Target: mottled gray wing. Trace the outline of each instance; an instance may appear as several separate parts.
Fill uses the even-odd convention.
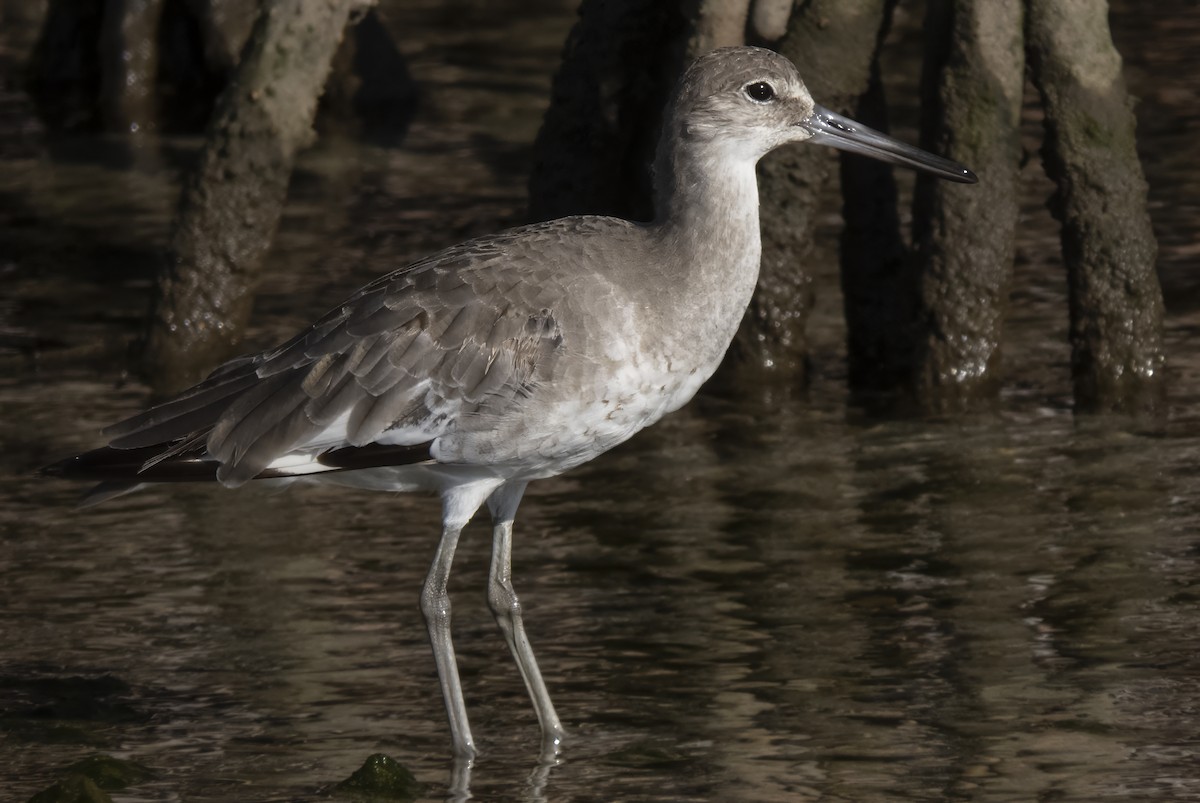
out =
[[[561,316],[569,301],[566,285],[573,227],[594,227],[606,222],[594,218],[554,221],[464,243],[374,281],[289,342],[273,350],[226,364],[202,383],[169,401],[106,430],[115,448],[137,448],[162,443],[165,455],[205,445],[209,454],[221,463],[217,478],[227,485],[238,485],[258,475],[269,463],[293,451],[310,452],[375,443],[424,444],[455,428],[462,416],[504,415],[512,403],[552,377],[559,356],[565,348]]]

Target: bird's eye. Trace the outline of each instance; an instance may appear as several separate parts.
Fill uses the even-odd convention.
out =
[[[775,97],[775,90],[769,83],[760,81],[749,84],[744,89],[745,94],[753,101],[761,103],[766,103],[772,101]]]

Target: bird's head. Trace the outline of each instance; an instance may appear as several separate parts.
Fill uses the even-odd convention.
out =
[[[669,116],[681,141],[717,148],[726,156],[756,160],[783,144],[799,141],[817,143],[928,172],[953,181],[973,183],[977,180],[972,172],[960,164],[906,144],[835,113],[815,103],[792,62],[771,50],[749,47],[716,49],[693,62],[678,84]]]

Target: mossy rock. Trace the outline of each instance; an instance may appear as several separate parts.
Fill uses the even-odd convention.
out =
[[[112,803],[107,791],[120,790],[153,777],[153,773],[147,768],[134,762],[126,761],[102,754],[94,754],[64,769],[65,776],[46,789],[34,795],[27,803]]]
[[[332,791],[336,794],[358,800],[394,800],[411,801],[423,796],[427,787],[418,781],[407,768],[382,753],[377,753],[368,757],[362,766],[348,778],[334,786]]]
[[[28,803],[112,803],[111,797],[90,778],[80,773],[71,773],[46,789],[36,794],[29,799]]]
[[[146,767],[135,762],[127,761],[102,754],[95,754],[67,767],[67,772],[80,774],[92,780],[102,789],[111,791],[123,789],[154,777],[154,773]]]

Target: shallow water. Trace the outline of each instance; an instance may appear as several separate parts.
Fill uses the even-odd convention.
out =
[[[807,393],[706,398],[592,464],[531,488],[517,521],[514,574],[536,650],[570,738],[560,767],[538,769],[536,720],[485,603],[488,529],[478,522],[465,535],[452,581],[456,645],[481,757],[470,785],[476,800],[1084,801],[1200,799],[1200,415],[1200,361],[1191,346],[1200,320],[1200,287],[1194,271],[1200,223],[1195,3],[1175,2],[1148,14],[1116,5],[1115,25],[1139,108],[1167,301],[1172,392],[1170,422],[1152,433],[1070,417],[1064,284],[1036,160],[1031,162],[1001,412],[957,421],[876,421],[846,408],[836,278],[828,267],[819,280],[814,383]],[[148,273],[165,238],[179,156],[193,143],[173,141],[132,168],[116,166],[110,142],[80,136],[49,148],[5,148],[0,180],[0,310],[0,499],[0,786],[17,801],[50,784],[63,766],[97,750],[150,765],[159,776],[115,796],[128,802],[314,799],[376,752],[391,754],[443,799],[450,776],[446,727],[416,598],[437,538],[436,500],[332,489],[152,489],[81,513],[70,506],[79,489],[31,476],[32,468],[99,442],[98,428],[139,408],[145,390],[122,377],[124,349],[144,308]],[[520,219],[531,142],[571,10],[548,1],[493,34],[457,24],[483,7],[409,6],[391,17],[424,99],[403,147],[393,151],[325,141],[304,159],[259,302],[253,339],[266,346],[371,277],[437,247]],[[826,249],[837,234],[832,215],[821,236]]]

